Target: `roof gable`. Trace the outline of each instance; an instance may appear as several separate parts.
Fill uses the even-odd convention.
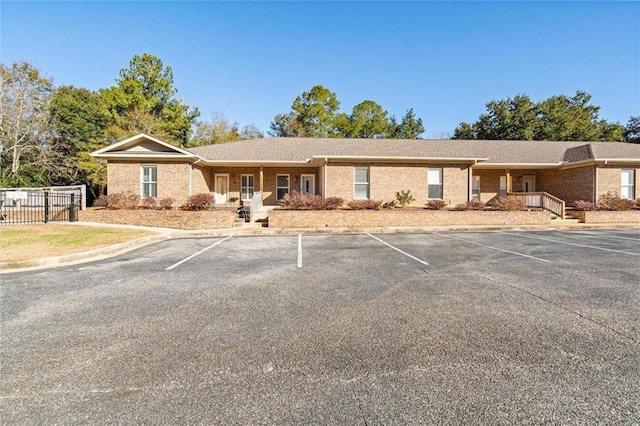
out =
[[[128,158],[133,157],[138,158],[142,157],[147,158],[159,157],[164,158],[198,158],[195,154],[170,144],[148,135],[142,133],[96,151],[90,155],[100,158]]]

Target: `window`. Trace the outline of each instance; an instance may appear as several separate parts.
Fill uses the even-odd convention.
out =
[[[250,174],[242,174],[241,177],[241,196],[242,200],[252,200],[254,191],[254,176]]]
[[[369,199],[369,167],[354,167],[354,199]]]
[[[621,170],[621,188],[620,193],[621,198],[628,199],[634,199],[634,190],[635,170],[631,169],[632,170]]]
[[[428,199],[443,199],[442,173],[443,172],[442,168],[429,168],[427,177],[428,191]]]
[[[499,196],[502,197],[506,197],[507,193],[506,189],[506,185],[507,179],[506,181],[506,176],[500,176],[499,187]]]
[[[141,166],[141,197],[157,197],[157,166]]]
[[[472,199],[479,200],[480,200],[480,177],[478,176],[472,176]]]
[[[276,192],[277,200],[281,200],[285,195],[289,193],[289,175],[277,175],[276,178]]]

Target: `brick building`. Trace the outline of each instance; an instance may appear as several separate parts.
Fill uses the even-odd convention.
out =
[[[140,134],[95,152],[92,156],[106,159],[108,163],[108,193],[129,192],[143,196],[172,197],[179,203],[190,195],[203,192],[213,193],[217,205],[247,205],[259,190],[265,205],[276,205],[283,195],[293,190],[326,196],[338,196],[347,200],[369,198],[384,201],[394,200],[396,191],[409,189],[415,198],[414,205],[422,206],[430,199],[441,199],[451,206],[476,198],[485,201],[509,193],[546,193],[570,203],[576,200],[596,201],[600,195],[610,191],[631,199],[640,198],[640,145],[612,142],[504,141],[460,140],[324,139],[298,138],[268,138],[183,149],[144,134]]]

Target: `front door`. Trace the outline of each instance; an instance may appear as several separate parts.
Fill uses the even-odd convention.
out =
[[[534,175],[526,175],[522,176],[522,191],[525,192],[535,192],[535,188],[536,176]]]
[[[215,204],[228,204],[229,200],[229,174],[215,174],[214,180],[215,182]]]
[[[306,193],[311,195],[315,195],[315,175],[301,175],[301,187],[300,192],[302,193]]]

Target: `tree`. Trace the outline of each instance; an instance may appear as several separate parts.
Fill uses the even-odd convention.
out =
[[[358,138],[375,138],[384,137],[389,128],[389,123],[388,113],[380,105],[373,101],[369,100],[365,100],[359,104],[355,105],[349,118],[346,133],[347,137]]]
[[[51,160],[49,145],[52,128],[48,112],[53,85],[52,80],[43,76],[40,70],[26,62],[22,61],[6,66],[0,62],[0,185],[8,186],[46,185],[49,181],[49,174],[57,165]]]
[[[625,129],[624,135],[625,141],[632,143],[640,143],[640,116],[633,116],[629,118],[629,119]]]
[[[198,123],[196,129],[194,137],[189,142],[186,146],[191,147],[231,142],[235,141],[260,138],[265,137],[254,124],[247,125],[240,129],[237,122],[230,122],[222,113],[213,113],[212,118],[210,122],[204,121]]]
[[[293,101],[292,108],[293,112],[297,114],[299,118],[303,132],[306,137],[339,137],[336,127],[336,122],[337,112],[340,104],[335,93],[320,85],[316,85],[308,92],[304,92]]]
[[[269,135],[276,137],[305,137],[303,126],[299,114],[291,112],[293,113],[278,114],[274,117],[274,121],[270,125]]]
[[[81,182],[86,184],[90,194],[94,198],[99,196],[106,183],[106,161],[90,157],[90,153],[107,145],[109,141],[104,134],[109,118],[103,101],[99,94],[84,88],[76,88],[72,86],[63,86],[56,89],[53,94],[50,105],[50,114],[54,129],[54,134],[51,147],[61,166],[58,176],[52,178],[52,184],[76,184]]]
[[[419,139],[422,134],[425,131],[422,119],[417,117],[414,112],[413,107],[412,109],[407,110],[404,116],[403,116],[399,125],[394,124],[396,118],[392,117],[391,126],[394,130],[394,136],[392,137],[403,139]]]
[[[486,104],[487,113],[480,115],[478,121],[471,123],[461,123],[455,130],[453,139],[527,140],[576,140],[580,141],[623,140],[623,128],[616,123],[609,123],[605,120],[600,120],[598,116],[600,107],[590,104],[591,95],[578,91],[575,96],[569,97],[562,95],[554,96],[534,104],[527,95],[520,94],[506,100],[492,101]]]
[[[141,56],[135,55],[130,62],[129,68],[122,69],[116,86],[106,89],[102,89],[100,93],[110,114],[112,122],[107,130],[107,134],[117,140],[142,132],[150,134],[175,144],[186,144],[189,140],[195,121],[200,114],[197,108],[191,109],[175,97],[177,90],[173,85],[173,73],[171,67],[164,67],[161,59],[146,53]]]

